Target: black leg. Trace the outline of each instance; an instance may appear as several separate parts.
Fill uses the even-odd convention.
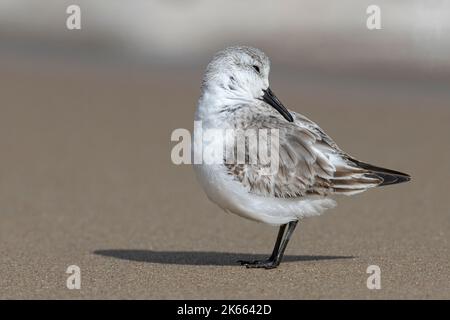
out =
[[[275,262],[276,266],[278,266],[281,262],[282,259],[284,255],[285,250],[290,239],[297,225],[298,221],[293,221],[288,224],[288,229],[284,237],[277,255],[274,262]]]
[[[243,265],[247,265],[245,266],[254,265],[263,265],[271,262],[274,261],[278,254],[282,241],[287,224],[280,226],[276,242],[274,246],[273,251],[269,259],[265,260],[257,260],[251,261],[243,260],[239,260],[237,261]]]
[[[282,241],[287,224],[280,226],[276,242],[271,255],[269,259],[271,261],[275,259],[280,248],[280,245]]]
[[[278,235],[272,254],[268,260],[262,261],[251,261],[253,262],[245,261],[238,261],[243,265],[244,265],[248,268],[264,268],[269,269],[276,268],[280,263],[283,257],[285,250],[294,230],[296,226],[298,221],[294,221],[282,226],[281,225]],[[285,231],[287,225],[287,231]]]

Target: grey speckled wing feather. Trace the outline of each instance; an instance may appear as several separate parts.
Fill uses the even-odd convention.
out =
[[[354,194],[382,184],[384,180],[381,176],[362,166],[358,165],[358,162],[342,151],[330,137],[324,133],[322,129],[313,122],[301,115],[291,112],[296,120],[292,123],[288,122],[263,104],[259,106],[243,106],[232,113],[236,129],[248,130],[269,129],[279,129],[279,169],[276,174],[264,176],[260,174],[262,166],[258,157],[258,164],[226,164],[229,174],[241,183],[252,193],[264,196],[270,196],[282,198],[292,198],[310,195]],[[264,112],[255,110],[263,107]]]

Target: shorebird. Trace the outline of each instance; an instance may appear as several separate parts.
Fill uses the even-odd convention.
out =
[[[202,163],[194,165],[196,174],[209,199],[227,212],[233,213],[246,218],[280,227],[272,254],[266,261],[238,261],[249,268],[276,268],[280,263],[287,245],[300,219],[320,214],[336,205],[333,195],[351,195],[362,192],[370,188],[395,184],[410,181],[410,176],[404,173],[371,165],[356,159],[340,149],[337,145],[318,125],[301,114],[288,110],[280,101],[269,87],[270,60],[260,49],[240,46],[228,48],[217,53],[206,68],[201,88],[201,94],[195,116],[195,121],[201,121],[203,129],[228,129],[243,130],[276,129],[278,133],[278,166],[275,173],[268,175],[261,175],[261,169],[265,166],[260,163],[229,163],[224,156],[222,162],[211,164]],[[226,150],[236,150],[237,139],[226,139]],[[204,146],[214,144],[211,139],[197,138]],[[198,155],[203,150],[194,143],[194,154]]]

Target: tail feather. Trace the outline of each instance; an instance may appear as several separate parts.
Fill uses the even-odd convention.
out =
[[[370,171],[370,173],[382,179],[384,181],[378,185],[383,186],[406,182],[411,180],[410,175],[401,172],[375,166],[353,159],[351,160],[359,167],[366,170]]]

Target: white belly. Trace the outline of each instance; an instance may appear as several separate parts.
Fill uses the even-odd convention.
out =
[[[322,214],[324,210],[335,206],[335,201],[329,198],[318,197],[316,196],[290,199],[270,197],[266,197],[253,194],[243,187],[241,183],[235,180],[227,172],[225,167],[221,165],[193,165],[198,179],[207,195],[209,199],[227,212],[231,212],[248,219],[274,225],[281,225],[305,217]]]

